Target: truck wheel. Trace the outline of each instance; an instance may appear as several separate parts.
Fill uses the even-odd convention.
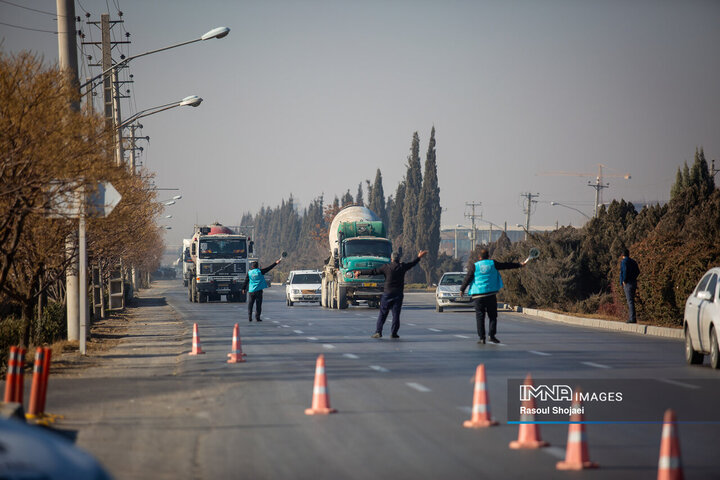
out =
[[[713,328],[710,333],[711,344],[710,357],[710,364],[713,369],[720,369],[720,346],[718,342],[717,334],[715,328]]]
[[[700,353],[695,351],[692,346],[690,335],[686,326],[685,331],[685,359],[688,364],[701,364],[703,361],[704,355]]]
[[[436,303],[436,312],[442,313],[444,309],[440,305]]]
[[[188,286],[188,282],[187,279],[184,279],[183,282],[183,286],[186,287]]]
[[[194,303],[198,303],[198,296],[197,287],[196,283],[197,283],[195,278],[193,278],[191,284],[191,292],[192,300],[190,300]]]
[[[191,287],[189,284],[187,287],[188,299],[188,301],[191,302],[193,301],[192,296],[192,292]]]
[[[198,302],[201,303],[206,303],[208,299],[208,294],[199,292],[198,295]]]
[[[347,288],[345,287],[339,286],[338,289],[338,309],[347,309],[348,307],[347,294]]]

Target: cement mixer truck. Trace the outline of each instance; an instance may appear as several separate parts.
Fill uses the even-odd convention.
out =
[[[377,307],[382,294],[385,280],[383,275],[354,279],[355,269],[373,269],[389,262],[392,250],[391,242],[386,237],[386,227],[376,214],[366,207],[358,206],[349,206],[339,211],[332,222],[329,231],[330,256],[322,272],[321,295],[321,303],[323,307],[338,309],[347,309],[349,304],[357,305],[361,301],[366,302],[371,307]]]
[[[189,301],[203,303],[208,301],[219,300],[225,294],[227,302],[246,302],[246,294],[241,294],[241,287],[249,270],[250,256],[253,252],[253,243],[247,235],[239,234],[240,227],[231,228],[216,223],[209,226],[196,226],[190,244],[189,276],[187,285]]]

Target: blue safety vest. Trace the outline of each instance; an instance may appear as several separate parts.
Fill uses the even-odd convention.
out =
[[[267,288],[267,284],[264,276],[259,268],[250,270],[248,273],[249,279],[249,285],[248,292],[255,292]]]
[[[490,294],[499,291],[503,286],[502,278],[495,266],[494,260],[487,260],[481,260],[475,263],[475,271],[474,278],[469,291],[469,295],[481,295]]]

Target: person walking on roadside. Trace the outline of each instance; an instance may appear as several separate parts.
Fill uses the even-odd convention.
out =
[[[637,262],[630,257],[629,249],[625,248],[621,257],[620,274],[620,278],[621,284],[624,290],[628,305],[629,317],[626,323],[636,323],[635,298],[637,287],[637,279],[640,273],[640,272]]]
[[[384,324],[391,309],[393,315],[391,327],[391,338],[397,339],[400,325],[400,316],[404,294],[404,283],[405,273],[417,264],[428,252],[427,249],[419,252],[417,256],[413,261],[406,263],[400,261],[401,256],[399,252],[393,252],[391,255],[391,262],[374,269],[370,269],[356,270],[354,275],[357,279],[361,274],[368,275],[376,275],[383,274],[385,277],[384,292],[380,301],[380,309],[376,325],[376,331],[370,338],[381,338]]]
[[[256,261],[251,262],[250,269],[241,288],[243,294],[247,291],[249,296],[248,301],[248,321],[252,322],[253,307],[256,303],[256,309],[255,318],[257,322],[261,322],[262,305],[263,297],[263,290],[268,287],[263,274],[265,274],[281,262],[281,259],[277,259],[274,263],[267,267],[260,269]]]
[[[497,324],[497,301],[496,294],[503,286],[502,278],[498,270],[513,269],[523,267],[527,261],[520,263],[509,262],[503,263],[489,259],[489,251],[483,248],[480,252],[480,260],[469,265],[467,273],[460,288],[460,296],[464,295],[466,288],[470,286],[468,294],[473,298],[476,319],[477,331],[479,337],[478,344],[486,344],[485,325],[485,318],[486,312],[489,319],[489,340],[494,343],[501,343],[496,336]]]

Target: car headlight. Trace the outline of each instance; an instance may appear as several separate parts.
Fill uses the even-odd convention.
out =
[[[347,271],[345,275],[348,278],[352,278],[353,276],[353,272],[351,271]]]
[[[208,277],[204,276],[199,276],[197,280],[199,282],[206,282],[208,281]]]
[[[293,288],[292,293],[296,295],[301,293],[302,292],[298,289],[294,289]]]

